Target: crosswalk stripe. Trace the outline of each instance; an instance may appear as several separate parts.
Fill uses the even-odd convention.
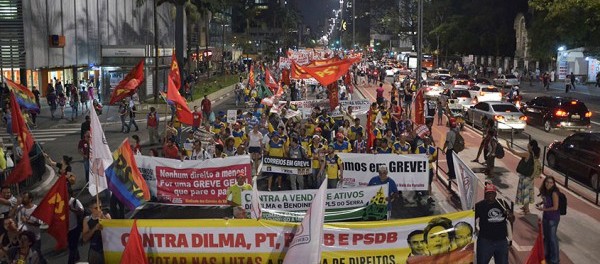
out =
[[[63,136],[78,133],[81,131],[80,128],[71,128],[65,129],[60,128],[56,129],[46,129],[32,130],[33,137],[38,144],[44,145],[45,143],[53,141]],[[0,135],[0,139],[6,139],[3,141],[9,141],[4,144],[6,147],[13,146],[12,141],[9,134],[3,131]]]

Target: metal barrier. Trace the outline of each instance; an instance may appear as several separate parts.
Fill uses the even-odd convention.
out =
[[[41,181],[43,176],[46,172],[46,162],[40,147],[36,144],[34,148],[30,152],[29,154],[32,171],[32,176],[21,182],[18,185],[19,190],[25,190],[37,183]],[[2,184],[7,178],[10,173],[14,167],[5,169],[1,176],[1,180]]]
[[[495,121],[496,125],[497,128],[498,125],[496,124],[501,123],[511,128],[510,131],[510,137],[508,138],[500,137],[501,134],[498,134],[498,137],[503,139],[507,141],[510,146],[510,148],[514,148],[515,146],[520,149],[525,151],[527,150],[527,146],[525,146],[515,145],[515,135],[519,134],[527,136],[528,140],[528,142],[531,141],[531,135],[527,133],[524,131],[520,131],[519,133],[515,133],[516,129],[512,126],[504,122]],[[471,125],[466,124],[470,127],[476,132],[481,135],[483,135],[483,131],[475,127],[475,123],[474,121],[472,111],[469,119],[471,123]]]
[[[581,186],[594,192],[595,192],[595,199],[594,204],[599,206],[600,198],[600,179],[596,179],[596,186],[589,186],[586,184],[575,179],[571,178],[570,173],[566,172],[564,173],[548,166],[546,163],[548,150],[548,146],[544,146],[542,161],[542,173],[547,176],[549,175],[545,173],[544,169],[547,167],[551,169],[555,172],[565,177],[564,186],[566,189],[573,190],[569,188],[569,180],[574,181]],[[585,166],[589,167],[593,171],[598,171],[595,167],[583,164],[579,164],[576,166]],[[583,197],[585,195],[579,195]],[[592,184],[594,182],[589,182]],[[571,162],[573,161],[568,161]]]

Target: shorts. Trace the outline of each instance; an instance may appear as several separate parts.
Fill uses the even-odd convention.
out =
[[[248,151],[250,152],[248,153],[260,153],[261,151],[261,147],[249,147]]]

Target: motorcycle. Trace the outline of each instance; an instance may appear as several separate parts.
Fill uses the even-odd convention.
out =
[[[515,105],[520,111],[523,105],[522,100],[523,99],[521,95],[520,94],[519,89],[518,87],[514,87],[507,95],[506,97],[506,101]]]

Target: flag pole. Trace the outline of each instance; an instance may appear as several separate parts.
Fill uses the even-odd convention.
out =
[[[99,179],[98,173],[93,173],[95,174],[96,182],[95,186],[96,190],[96,201],[97,205],[100,209],[101,211],[101,205],[99,197],[99,191],[98,187]],[[102,162],[104,161],[99,161]]]

